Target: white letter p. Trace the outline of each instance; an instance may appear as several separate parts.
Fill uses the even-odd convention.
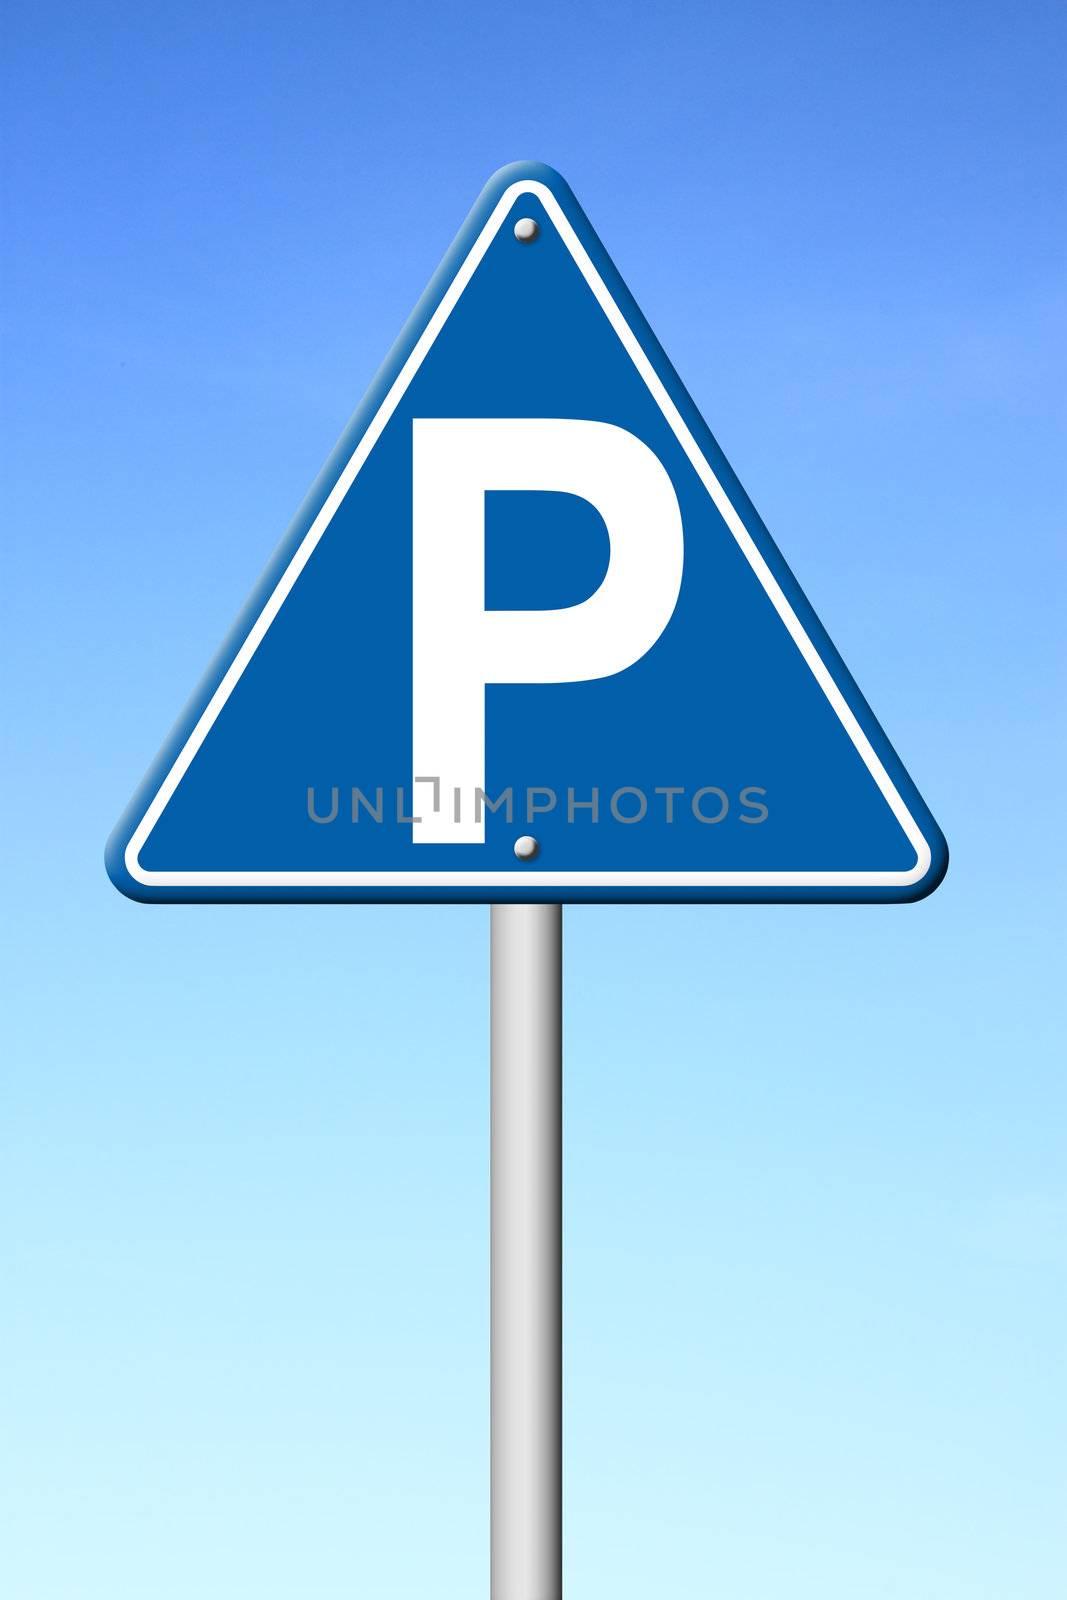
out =
[[[485,783],[485,686],[490,683],[556,683],[610,677],[636,662],[659,639],[676,606],[683,566],[682,519],[670,477],[656,455],[634,435],[609,423],[562,419],[413,419],[413,778],[439,777],[440,809],[413,825],[413,843],[484,843],[484,818],[475,819],[474,795]],[[554,610],[486,611],[484,601],[484,495],[497,490],[563,492],[589,501],[603,518],[611,542],[608,567],[600,587],[582,603]],[[460,790],[461,820],[455,821],[453,791]]]

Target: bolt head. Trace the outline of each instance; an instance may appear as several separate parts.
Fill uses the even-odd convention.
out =
[[[524,217],[517,220],[514,226],[514,235],[517,240],[523,243],[532,243],[538,236],[540,231],[538,223],[532,218]]]
[[[516,840],[514,846],[514,853],[518,859],[526,861],[534,859],[539,851],[539,842],[533,837],[525,834]]]

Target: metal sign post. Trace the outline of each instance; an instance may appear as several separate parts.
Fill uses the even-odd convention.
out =
[[[561,1360],[562,906],[514,904],[491,907],[491,1600],[559,1600],[562,1584],[561,1527]]]

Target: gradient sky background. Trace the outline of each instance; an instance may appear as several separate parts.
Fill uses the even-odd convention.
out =
[[[8,679],[0,1163],[0,1591],[11,1600],[469,1599],[487,1592],[487,912],[480,908],[142,908],[121,900],[104,877],[102,843],[487,176],[506,160],[540,158],[567,176],[950,839],[953,866],[934,899],[914,907],[572,909],[566,916],[566,1544],[570,1599],[1047,1600],[1067,1587],[1067,1078],[1063,1048],[1064,214],[1064,13],[1057,4],[895,4],[296,5],[46,4],[9,9],[2,95],[6,135],[3,650]]]

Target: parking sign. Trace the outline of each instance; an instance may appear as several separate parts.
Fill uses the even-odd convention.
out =
[[[119,889],[140,900],[545,901],[914,900],[936,888],[947,860],[944,838],[586,219],[559,174],[535,163],[505,167],[489,182],[226,642],[108,844],[108,870]]]

